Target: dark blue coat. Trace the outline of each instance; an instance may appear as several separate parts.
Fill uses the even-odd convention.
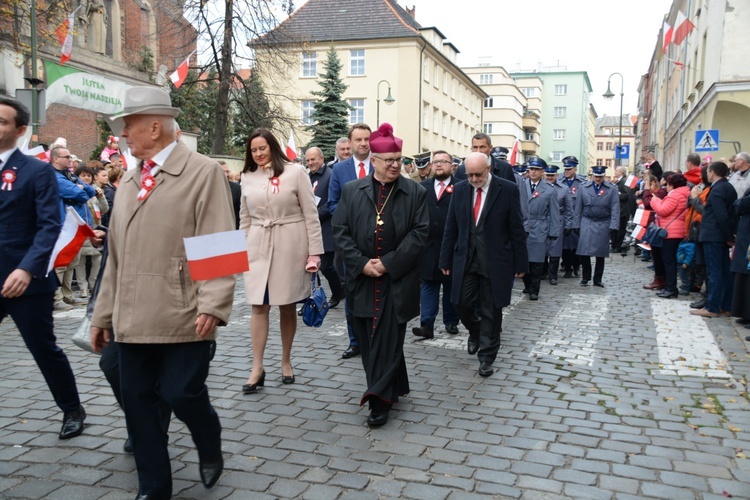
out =
[[[727,179],[723,178],[713,183],[704,207],[702,218],[699,240],[701,242],[728,242],[734,239],[736,223],[736,216],[734,208],[734,203],[737,199],[737,193],[734,187],[729,183]]]
[[[748,262],[747,251],[750,244],[750,189],[745,192],[743,197],[736,200],[734,204],[735,212],[739,218],[736,234],[735,248],[733,254],[730,270],[736,273],[750,274],[750,270],[747,269]]]
[[[334,165],[332,170],[328,193],[327,206],[331,214],[334,214],[340,199],[344,185],[351,181],[358,180],[355,164],[355,156],[349,158]]]
[[[435,183],[435,179],[428,179],[420,183],[426,191],[426,200],[430,223],[429,233],[427,243],[423,251],[420,262],[421,268],[421,279],[426,280],[440,280],[443,276],[439,264],[439,260],[443,237],[451,198],[454,187],[455,178],[451,177],[444,193],[440,200],[437,199],[437,195],[434,187]]]
[[[335,252],[335,245],[332,234],[331,220],[332,215],[327,206],[329,187],[331,176],[331,168],[324,164],[316,173],[310,173],[310,178],[313,188],[314,195],[319,198],[317,206],[318,214],[320,222],[324,248],[325,252]]]
[[[33,277],[24,295],[53,292],[58,284],[54,271],[45,277],[53,248],[59,235],[61,228],[59,191],[54,168],[49,164],[25,155],[17,150],[9,157],[8,162],[0,167],[0,171],[11,169],[17,176],[11,190],[0,190],[0,284],[4,283],[11,272],[19,268],[28,271]]]
[[[486,247],[491,252],[486,256],[495,307],[500,308],[509,305],[515,274],[528,272],[528,255],[526,245],[526,234],[523,224],[520,207],[519,191],[514,181],[510,181],[492,176],[489,191],[480,218],[479,224],[484,224]],[[451,270],[452,279],[451,302],[458,305],[462,292],[466,265],[468,260],[469,232],[472,222],[472,210],[473,187],[466,181],[461,181],[455,185],[453,196],[451,200],[440,256],[440,268]]]

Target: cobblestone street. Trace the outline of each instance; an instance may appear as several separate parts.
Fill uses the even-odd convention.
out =
[[[396,405],[386,426],[372,430],[364,424],[369,410],[357,406],[365,385],[360,358],[343,360],[340,353],[348,346],[342,304],[330,313],[321,329],[299,327],[292,355],[296,384],[282,385],[277,311],[271,315],[272,330],[266,355],[267,385],[255,395],[240,394],[250,370],[249,315],[241,279],[238,283],[231,323],[222,329],[208,381],[211,398],[223,424],[224,475],[211,491],[200,484],[196,451],[184,425],[174,418],[169,432],[175,497],[208,499],[315,498],[517,498],[526,499],[583,498],[616,499],[654,498],[687,499],[750,498],[750,414],[748,330],[730,318],[704,319],[688,315],[690,298],[661,299],[642,287],[653,275],[640,260],[616,255],[607,260],[603,288],[581,287],[578,279],[562,279],[556,288],[543,281],[539,302],[529,302],[517,282],[512,305],[505,310],[504,332],[495,374],[485,380],[477,375],[478,361],[466,353],[466,331],[451,337],[438,325],[435,339],[416,343],[408,327],[405,352],[413,392]],[[55,314],[59,342],[71,360],[88,417],[83,435],[65,442],[57,439],[62,417],[11,320],[0,325],[3,347],[0,356],[0,497],[61,499],[133,499],[138,489],[133,458],[122,451],[125,434],[124,418],[98,366],[98,356],[79,350],[69,340],[85,310],[79,308]]]

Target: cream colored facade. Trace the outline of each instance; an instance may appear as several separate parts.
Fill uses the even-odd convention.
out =
[[[750,150],[750,73],[750,66],[746,65],[750,54],[750,33],[747,29],[750,18],[750,2],[719,0],[708,3],[691,0],[675,0],[666,18],[669,25],[674,25],[678,11],[684,14],[696,26],[681,45],[670,44],[666,56],[661,50],[663,32],[658,38],[649,73],[640,91],[649,95],[642,100],[641,114],[649,120],[645,133],[640,139],[640,147],[645,151],[654,151],[665,170],[682,168],[685,156],[695,150],[695,136],[697,130],[718,129],[720,136],[719,150],[710,154],[715,158],[727,158],[739,150]]]
[[[618,117],[605,116],[597,119],[595,141],[593,149],[594,156],[592,165],[607,167],[606,174],[609,178],[614,175],[614,169],[617,165],[616,152],[616,147],[619,141],[619,122]],[[624,114],[622,124],[623,124],[622,145],[629,145],[630,151],[629,159],[623,159],[621,165],[628,168],[629,173],[634,172],[636,161],[635,154],[636,140],[632,123],[629,116]]]
[[[517,139],[519,143],[519,150],[520,154],[517,159],[519,163],[529,156],[539,154],[539,138],[541,131],[541,80],[536,79],[539,90],[530,99],[525,96],[517,82],[500,66],[478,66],[462,68],[482,89],[488,96],[484,102],[484,109],[482,131],[490,136],[493,146],[505,146],[511,151]]]
[[[471,138],[482,123],[482,105],[486,94],[455,64],[457,51],[435,28],[422,28],[420,37],[344,41],[337,41],[334,45],[342,64],[341,76],[347,87],[343,97],[357,107],[349,123],[366,122],[373,130],[377,129],[379,96],[379,121],[393,124],[396,135],[404,140],[404,155],[410,155],[441,149],[458,156],[465,156],[470,152]],[[315,99],[310,92],[320,90],[317,74],[323,73],[330,41],[305,44],[304,54],[298,50],[298,63],[287,67],[285,74],[275,74],[273,78],[261,77],[268,93],[282,96],[277,102],[294,121],[295,142],[299,149],[308,144],[310,136],[305,130],[304,115]],[[269,75],[264,69],[264,53],[257,50],[257,70],[259,75]],[[287,125],[278,125],[276,132],[285,140],[289,133]],[[388,95],[389,88],[395,102],[389,105],[383,102]],[[314,53],[316,69],[309,69]],[[316,76],[304,76],[305,71]]]
[[[588,123],[588,149],[587,156],[588,154],[587,163],[589,165],[597,165],[596,158],[596,121],[598,116],[593,105],[594,104],[589,104]]]

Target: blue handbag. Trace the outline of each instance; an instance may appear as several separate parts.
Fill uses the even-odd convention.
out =
[[[305,325],[311,327],[320,327],[329,309],[329,305],[324,290],[321,286],[319,275],[316,271],[315,273],[311,273],[311,294],[304,302],[302,310],[302,318]]]

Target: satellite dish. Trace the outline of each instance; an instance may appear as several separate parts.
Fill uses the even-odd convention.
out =
[[[155,78],[155,81],[157,85],[161,86],[165,84],[167,80],[167,76],[166,76],[168,69],[166,65],[163,64],[158,67],[158,72]]]

